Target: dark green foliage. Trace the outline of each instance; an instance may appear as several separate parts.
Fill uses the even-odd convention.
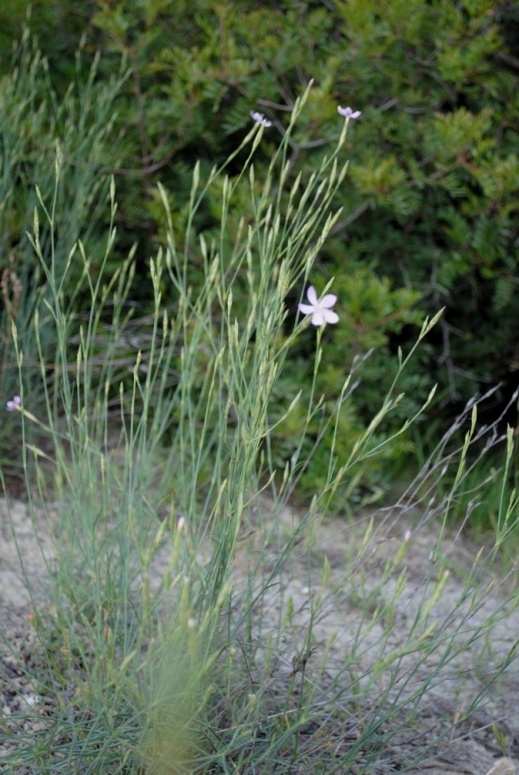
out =
[[[48,60],[53,74],[54,88],[58,89],[61,95],[68,88],[70,81],[74,79],[76,55],[77,50],[91,15],[92,3],[88,0],[84,2],[70,2],[66,0],[7,0],[0,4],[0,72],[4,73],[8,72],[10,63],[9,56],[12,50],[19,42],[23,26],[27,25],[37,37],[39,46]]]
[[[214,2],[207,0],[92,0],[88,3],[70,2],[59,20],[68,30],[63,40],[73,40],[82,17],[85,53],[101,50],[101,72],[117,69],[122,56],[130,73],[119,97],[112,158],[104,166],[116,169],[122,250],[137,240],[138,275],[163,238],[163,216],[155,187],[160,179],[172,195],[175,225],[181,240],[193,164],[201,158],[202,173],[227,156],[250,126],[249,110],[262,110],[273,122],[256,158],[257,178],[276,148],[294,100],[312,77],[316,83],[295,136],[292,162],[308,177],[343,127],[337,104],[363,110],[361,120],[349,127],[350,176],[336,202],[344,214],[321,253],[312,281],[320,291],[332,276],[340,302],[341,325],[325,334],[325,355],[317,389],[335,402],[355,356],[374,346],[377,352],[361,369],[362,384],[352,398],[339,432],[344,454],[356,429],[374,415],[394,373],[397,346],[407,352],[417,336],[417,321],[445,306],[441,324],[420,352],[395,419],[408,416],[426,396],[433,382],[438,382],[444,405],[464,401],[475,392],[500,380],[515,386],[519,364],[518,242],[519,140],[519,12],[516,6],[491,0],[387,0],[336,0],[332,3],[285,0],[281,2]],[[42,19],[55,19],[62,4],[38,2],[31,22],[45,51],[52,57],[57,52]],[[287,395],[308,384],[315,340],[308,334],[293,357],[295,383]],[[195,227],[210,237],[218,234],[219,203],[215,195],[196,216]],[[289,457],[297,438],[297,417],[284,425],[279,458]],[[193,254],[191,267],[194,285],[203,281],[203,261]],[[59,92],[72,65],[53,70]],[[245,202],[235,201],[236,220],[247,215]],[[306,482],[319,486],[318,464]],[[146,303],[146,286],[140,283],[141,302]],[[229,171],[239,174],[239,157]],[[295,311],[297,298],[287,300]]]

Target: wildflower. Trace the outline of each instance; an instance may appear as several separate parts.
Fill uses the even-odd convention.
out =
[[[314,286],[309,286],[307,293],[307,297],[310,304],[299,303],[299,311],[306,315],[311,315],[311,323],[315,326],[321,326],[325,323],[329,323],[334,324],[338,322],[339,318],[337,314],[331,309],[337,301],[337,296],[333,294],[327,294],[318,301],[316,292]]]
[[[354,111],[349,107],[344,107],[338,106],[337,110],[339,114],[347,119],[358,119],[361,115],[361,111]]]
[[[264,115],[256,111],[251,111],[250,114],[251,118],[257,123],[265,127],[270,127],[272,124],[272,122],[264,117]]]
[[[19,395],[15,395],[12,400],[8,401],[6,405],[7,411],[11,412],[16,410],[20,410],[21,406],[21,398]]]

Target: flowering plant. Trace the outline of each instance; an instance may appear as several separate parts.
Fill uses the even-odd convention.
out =
[[[361,115],[361,111],[354,111],[349,107],[344,107],[338,106],[337,110],[339,114],[348,119],[352,119],[357,120]]]
[[[272,122],[264,117],[264,115],[256,111],[251,111],[250,114],[251,118],[257,123],[267,128],[271,126]]]
[[[337,296],[333,294],[325,294],[319,301],[314,286],[309,286],[307,293],[309,304],[299,303],[299,311],[306,315],[311,315],[311,323],[315,326],[321,326],[325,323],[336,324],[340,317],[331,309],[335,304],[337,300]]]
[[[6,405],[7,411],[11,411],[10,412],[21,409],[21,398],[19,395],[15,395],[12,400],[8,401]]]

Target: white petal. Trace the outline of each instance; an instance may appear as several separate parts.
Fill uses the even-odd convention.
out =
[[[301,302],[298,306],[300,312],[306,315],[313,314],[315,307],[314,305],[309,305],[302,303]]]
[[[323,313],[323,311],[319,309],[318,309],[313,312],[311,321],[314,326],[321,326],[323,325],[325,321]]]
[[[307,297],[311,304],[315,305],[316,303],[317,305],[317,295],[314,287],[310,286],[308,289],[307,293]]]
[[[337,296],[333,294],[326,294],[319,302],[322,307],[329,308],[333,307],[337,300]]]
[[[327,323],[334,324],[338,322],[339,320],[339,316],[334,312],[328,309],[324,309],[326,310],[323,310],[322,315],[324,319]]]

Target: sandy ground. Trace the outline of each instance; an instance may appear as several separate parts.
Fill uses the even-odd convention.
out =
[[[280,611],[290,605],[294,611],[282,645],[277,647],[273,675],[281,681],[293,674],[308,625],[312,601],[320,599],[319,611],[313,626],[307,676],[345,681],[344,661],[354,655],[354,667],[362,682],[368,683],[373,665],[381,655],[396,654],[408,641],[418,609],[431,600],[427,580],[437,578],[443,557],[448,571],[442,593],[431,609],[430,622],[443,622],[442,639],[462,628],[455,642],[459,654],[437,671],[446,649],[438,648],[425,660],[419,647],[403,650],[398,659],[400,674],[404,677],[393,690],[410,697],[424,681],[429,687],[417,710],[412,734],[399,733],[373,773],[383,775],[401,770],[432,775],[448,773],[472,775],[519,775],[519,663],[512,659],[504,675],[484,692],[484,702],[437,745],[434,741],[463,716],[519,639],[519,609],[505,604],[502,620],[493,625],[492,634],[485,633],[485,622],[506,602],[511,590],[495,576],[495,589],[470,612],[470,600],[463,600],[465,579],[477,548],[460,536],[445,535],[438,545],[439,528],[432,520],[418,527],[409,515],[396,518],[376,517],[374,535],[367,546],[363,546],[364,522],[355,528],[336,521],[318,525],[308,546],[306,529],[261,600],[262,631],[257,636],[265,641],[278,625]],[[15,714],[31,701],[31,688],[24,679],[20,661],[30,658],[32,604],[23,576],[27,574],[34,590],[42,589],[48,570],[42,554],[53,557],[48,525],[36,509],[33,522],[23,501],[11,501],[8,508],[5,500],[0,501],[0,626],[4,642],[0,641],[1,715]],[[270,579],[284,541],[298,525],[298,514],[287,509],[273,517],[267,499],[259,500],[253,520],[245,528],[232,573],[237,590],[245,584],[251,568],[262,557],[255,571],[258,585]],[[407,569],[396,606],[388,608],[386,614],[373,624],[373,613],[393,598],[401,569]],[[166,549],[158,551],[154,572],[159,579],[169,556]],[[431,746],[428,756],[419,766],[408,768],[422,746]],[[385,576],[388,560],[402,553],[398,570]],[[386,690],[393,660],[379,677],[379,690]],[[260,554],[259,545],[265,546],[264,529],[275,522],[277,528]],[[326,652],[326,671],[321,667]]]

